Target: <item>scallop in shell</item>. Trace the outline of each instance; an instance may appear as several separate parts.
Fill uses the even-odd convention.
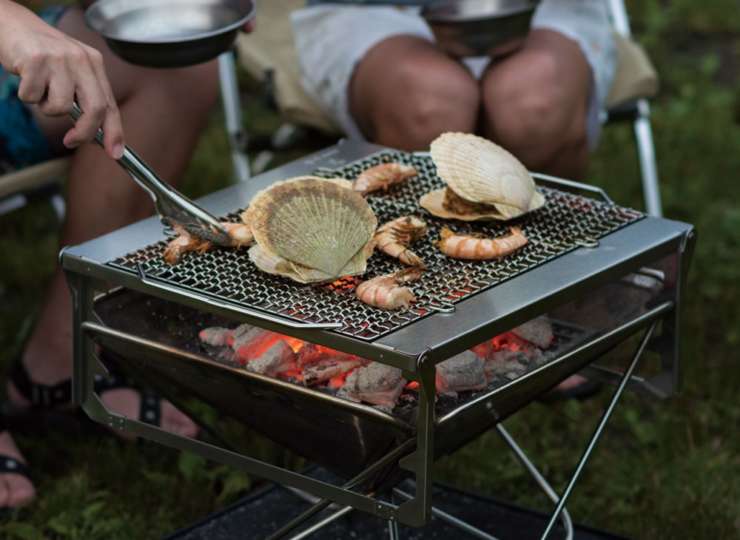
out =
[[[338,276],[332,276],[318,269],[310,268],[288,260],[267,250],[256,244],[250,248],[249,253],[250,260],[261,270],[270,274],[283,276],[303,284],[328,282],[335,280]],[[374,242],[371,241],[355,255],[341,271],[340,276],[348,276],[364,274],[367,268],[367,260],[374,250]]]
[[[471,134],[455,133],[444,133],[431,143],[431,157],[437,168],[437,173],[457,195],[471,202],[493,205],[504,219],[510,219],[540,207],[544,204],[544,197],[536,190],[534,182],[526,168],[512,154],[489,140]]]
[[[355,256],[364,253],[362,249],[370,242],[377,226],[377,219],[365,199],[353,190],[350,181],[338,179],[328,180],[316,177],[299,177],[276,183],[255,195],[244,217],[251,227],[256,241],[263,249],[288,261],[313,269],[319,270],[331,277],[338,277]]]

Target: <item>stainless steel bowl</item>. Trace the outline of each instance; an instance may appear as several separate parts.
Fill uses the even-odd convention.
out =
[[[103,36],[111,49],[125,60],[135,64],[151,67],[181,67],[200,63],[212,59],[231,47],[240,28],[255,16],[255,4],[253,0],[99,0],[88,8],[85,15],[88,25]]]
[[[422,14],[434,33],[439,46],[444,50],[457,57],[478,56],[503,53],[507,51],[507,45],[516,43],[528,33],[532,16],[539,0],[434,0],[423,8]]]

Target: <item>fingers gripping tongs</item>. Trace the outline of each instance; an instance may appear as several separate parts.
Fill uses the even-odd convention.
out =
[[[232,246],[232,240],[216,218],[160,179],[133,150],[125,145],[123,156],[116,162],[124,168],[139,185],[150,194],[154,202],[155,208],[163,223],[169,227],[179,225],[192,235],[220,246]],[[76,102],[69,113],[76,122],[81,116],[82,112]],[[102,129],[98,129],[95,138],[96,142],[102,147],[104,134]]]

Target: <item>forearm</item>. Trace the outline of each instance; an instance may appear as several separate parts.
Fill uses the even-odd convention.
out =
[[[15,71],[13,59],[14,54],[14,50],[18,45],[19,33],[38,31],[40,26],[46,24],[30,10],[26,8],[14,1],[8,0],[0,0],[0,64],[7,69],[11,71]]]

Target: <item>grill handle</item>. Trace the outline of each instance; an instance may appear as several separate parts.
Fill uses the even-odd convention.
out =
[[[594,194],[598,196],[606,203],[611,205],[615,204],[614,202],[602,188],[582,183],[575,181],[552,176],[540,173],[536,173],[530,173],[533,178],[545,183],[555,185],[561,187],[565,187],[582,191]]]
[[[146,276],[140,265],[138,268],[139,278],[142,283],[165,294],[165,298],[175,300],[181,299],[184,296],[194,300],[200,303],[205,303],[211,306],[229,311],[238,315],[246,316],[286,327],[305,330],[316,329],[325,330],[340,329],[344,326],[340,323],[305,323],[293,321],[289,319],[274,316],[239,306],[185,290],[173,287]]]

